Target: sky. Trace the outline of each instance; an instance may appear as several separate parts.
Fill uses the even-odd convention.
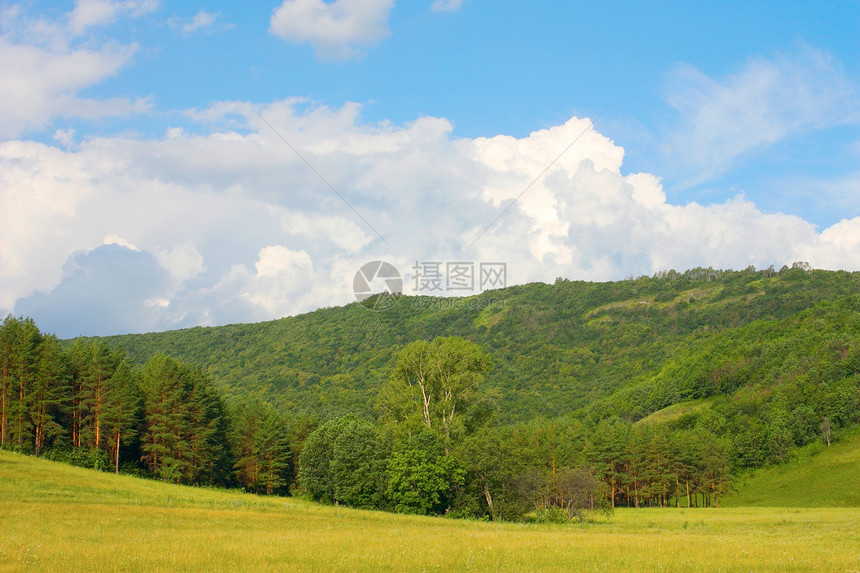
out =
[[[283,0],[246,2],[142,0],[33,1],[0,4],[0,315],[32,316],[42,330],[64,337],[134,333],[267,320],[354,302],[358,296],[400,284],[409,295],[463,296],[506,285],[567,279],[605,281],[691,268],[778,268],[803,260],[818,269],[860,269],[860,2],[583,2],[452,0]]]

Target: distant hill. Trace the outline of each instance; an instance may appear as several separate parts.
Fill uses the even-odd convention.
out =
[[[454,300],[404,296],[392,309],[374,312],[357,303],[268,322],[111,337],[107,340],[125,347],[137,362],[160,352],[205,367],[227,396],[259,395],[295,414],[311,414],[324,419],[350,412],[373,418],[377,391],[390,374],[397,352],[412,340],[458,335],[480,344],[490,353],[495,367],[487,383],[498,390],[499,420],[504,422],[565,416],[593,419],[617,416],[634,422],[673,404],[695,400],[745,400],[765,396],[765,402],[780,385],[860,378],[860,273],[818,271],[798,263],[792,269],[727,271],[702,268],[614,282],[596,283],[559,279],[553,284],[527,284]],[[694,412],[678,416],[682,425]]]

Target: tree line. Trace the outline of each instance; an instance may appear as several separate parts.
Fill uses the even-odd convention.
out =
[[[0,327],[0,448],[51,458],[105,470],[122,471],[177,483],[237,486],[253,492],[286,493],[292,470],[292,456],[287,435],[288,425],[280,414],[263,403],[246,401],[229,408],[220,392],[214,388],[206,371],[160,354],[140,366],[133,364],[122,348],[109,346],[103,341],[75,340],[64,349],[55,336],[41,333],[32,319],[7,316]]]
[[[494,393],[486,388],[485,377],[491,367],[490,357],[478,345],[454,336],[410,343],[400,352],[392,376],[378,396],[379,419],[373,423],[350,415],[330,420],[312,433],[304,444],[298,466],[298,483],[311,498],[323,502],[425,514],[449,514],[496,519],[580,519],[586,510],[610,510],[617,506],[644,507],[705,507],[719,505],[722,496],[732,489],[730,446],[726,439],[703,427],[673,428],[666,424],[634,423],[613,417],[592,425],[563,417],[556,419],[539,418],[511,425],[494,425]]]
[[[66,344],[40,331],[31,319],[7,316],[0,327],[0,447],[105,470],[135,474],[176,483],[220,485],[263,494],[302,494],[320,502],[411,513],[477,517],[499,520],[563,520],[583,517],[585,511],[619,507],[715,507],[732,488],[736,472],[772,461],[785,461],[791,448],[817,438],[830,443],[832,432],[857,421],[860,392],[857,351],[827,339],[832,351],[843,360],[826,374],[810,367],[790,381],[762,392],[741,384],[730,397],[687,396],[701,401],[668,420],[633,419],[606,401],[580,414],[500,424],[497,392],[486,383],[494,364],[481,346],[456,336],[409,342],[396,356],[394,367],[375,398],[378,417],[336,416],[320,424],[314,417],[289,415],[260,398],[221,395],[205,370],[159,353],[137,366],[122,349],[99,340],[76,340]]]

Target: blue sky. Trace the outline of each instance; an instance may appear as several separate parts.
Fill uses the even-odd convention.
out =
[[[130,332],[269,319],[351,300],[354,272],[367,260],[391,260],[407,280],[415,261],[507,262],[509,282],[552,281],[556,276],[603,281],[693,266],[763,267],[807,260],[819,268],[860,269],[860,6],[855,2],[596,3],[366,0],[180,3],[154,0],[3,3],[0,57],[0,198],[5,216],[0,234],[0,313],[31,314],[43,328],[65,336]],[[471,241],[504,210],[504,215],[479,241]]]

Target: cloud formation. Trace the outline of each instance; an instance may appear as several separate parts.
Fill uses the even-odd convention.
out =
[[[819,268],[860,269],[860,218],[848,219],[821,231],[797,216],[764,213],[742,195],[717,205],[669,204],[658,177],[647,173],[623,174],[624,150],[580,117],[524,137],[455,138],[446,119],[425,117],[404,125],[362,122],[358,104],[334,108],[287,100],[262,106],[239,102],[218,104],[187,114],[194,119],[156,139],[90,138],[67,150],[36,142],[9,141],[0,145],[0,186],[7,209],[0,224],[0,310],[29,314],[62,336],[148,330],[263,320],[353,301],[351,284],[356,270],[368,260],[389,260],[404,273],[406,292],[412,292],[412,265],[424,261],[506,262],[509,284],[552,280],[558,276],[594,280],[617,279],[667,268],[777,266],[804,259]],[[343,201],[281,140],[282,136],[341,194]],[[354,214],[350,204],[390,243],[391,249]],[[524,193],[530,182],[551,163],[546,175]],[[503,216],[475,242],[475,238],[507,208]],[[87,318],[75,309],[88,309],[100,318]]]
[[[669,159],[686,172],[687,185],[699,184],[721,174],[734,164],[763,149],[787,138],[831,126],[860,123],[860,96],[838,63],[827,53],[810,48],[804,48],[795,53],[770,59],[754,58],[739,72],[723,79],[710,78],[694,67],[687,65],[678,66],[669,80],[668,100],[678,113],[678,122],[667,136],[665,146]]]
[[[463,0],[435,0],[432,5],[432,10],[438,12],[455,12],[459,10],[462,6]]]
[[[209,12],[202,8],[190,19],[184,19],[174,16],[168,19],[168,24],[172,27],[180,32],[183,36],[189,36],[202,31],[206,31],[210,32],[227,30],[233,28],[233,24],[219,22],[220,13],[214,12]]]
[[[0,39],[0,138],[12,138],[28,132],[45,128],[56,118],[96,118],[141,113],[150,108],[148,99],[113,98],[100,100],[79,97],[77,93],[114,75],[129,62],[137,48],[133,45],[118,45],[110,42],[99,45],[76,45],[74,39],[90,27],[109,23],[121,10],[138,15],[150,9],[152,2],[113,2],[94,0],[80,0],[69,14],[66,24],[29,19],[19,10],[9,9],[2,14],[3,35]]]
[[[452,123],[443,117],[420,117],[402,124],[363,121],[360,103],[329,107],[296,97],[268,103],[223,101],[166,115],[172,123],[160,137],[129,134],[90,136],[52,125],[60,117],[91,118],[145,112],[149,101],[124,99],[92,100],[78,94],[122,70],[136,54],[136,46],[79,39],[87,30],[153,10],[157,2],[82,0],[60,21],[30,20],[14,7],[4,12],[0,54],[0,313],[31,314],[41,326],[62,336],[118,333],[265,320],[352,301],[354,273],[369,260],[387,260],[403,272],[405,292],[414,292],[415,263],[506,263],[508,284],[569,278],[607,281],[669,268],[779,266],[803,259],[818,268],[860,269],[860,217],[848,218],[821,230],[799,216],[765,212],[741,194],[717,204],[673,204],[657,175],[624,171],[625,150],[581,117],[524,136],[454,137]],[[683,124],[669,134],[670,151],[694,181],[709,178],[760,149],[796,134],[858,120],[856,91],[835,62],[810,49],[799,58],[754,61],[741,73],[718,82],[689,67],[677,70],[673,100]],[[274,11],[270,29],[286,39],[311,43],[322,57],[349,58],[386,36],[392,0],[289,0]],[[856,201],[857,174],[850,174],[829,195]],[[218,22],[202,9],[192,21],[173,23],[191,33]],[[45,141],[17,139],[33,129],[54,137]]]
[[[394,0],[336,0],[332,2],[325,2],[321,0],[285,0],[282,5],[275,10],[270,20],[270,32],[288,41],[311,44],[319,57],[327,59],[350,59],[362,56],[364,48],[374,45],[390,34],[387,23],[388,15],[394,4]]]
[[[17,313],[38,318],[40,328],[69,337],[79,335],[106,335],[124,332],[142,332],[156,329],[158,325],[159,308],[169,305],[166,273],[151,254],[116,244],[108,244],[84,253],[73,254],[65,265],[61,282],[49,292],[36,292],[19,300],[14,307]]]
[[[152,12],[159,7],[159,0],[126,0],[122,1],[112,0],[77,0],[74,9],[67,15],[68,25],[68,31],[74,36],[82,35],[91,27],[100,26],[112,23],[121,15],[136,17]]]

